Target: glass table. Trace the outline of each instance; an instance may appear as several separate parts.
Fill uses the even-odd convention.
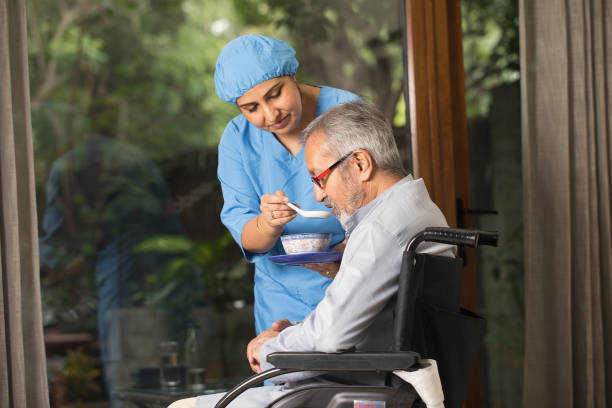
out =
[[[207,382],[205,389],[196,391],[183,388],[164,389],[158,388],[143,388],[133,387],[117,388],[112,391],[112,398],[130,402],[141,408],[149,408],[166,407],[176,400],[209,394],[226,392],[242,380],[238,379],[234,381],[229,380],[214,382]]]

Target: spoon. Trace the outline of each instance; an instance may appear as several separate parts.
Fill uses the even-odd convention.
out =
[[[332,212],[325,211],[307,210],[303,210],[291,203],[286,203],[286,205],[295,211],[302,216],[306,218],[327,218],[331,216]]]

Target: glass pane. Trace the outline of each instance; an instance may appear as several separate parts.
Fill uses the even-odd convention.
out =
[[[221,101],[214,92],[213,75],[217,54],[230,39],[245,33],[256,32],[283,39],[295,47],[300,64],[298,81],[347,89],[378,105],[394,124],[400,146],[406,146],[403,91],[402,24],[401,1],[296,0],[291,2],[272,0],[190,0],[119,1],[43,0],[28,2],[29,49],[45,339],[52,406],[69,406],[76,402],[108,407],[110,393],[124,397],[112,406],[133,406],[134,401],[176,399],[179,394],[160,391],[160,364],[199,359],[202,370],[191,372],[193,378],[204,379],[207,391],[220,390],[251,374],[245,355],[246,344],[254,337],[253,300],[253,266],[243,259],[242,253],[218,218],[223,201],[217,177],[217,143],[227,122],[239,113],[236,107]],[[177,381],[184,383],[186,374],[179,370]],[[164,372],[167,381],[178,373]]]
[[[474,228],[497,230],[501,233],[499,248],[481,247],[476,253],[476,274],[478,281],[478,312],[486,318],[488,323],[484,351],[481,355],[482,406],[496,408],[521,406],[524,314],[523,285],[521,151],[519,64],[518,2],[511,0],[462,0],[463,39],[472,197],[472,209],[477,211],[472,217]],[[493,214],[483,210],[495,210],[498,214]]]

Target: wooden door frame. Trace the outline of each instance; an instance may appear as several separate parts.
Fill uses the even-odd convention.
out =
[[[407,103],[409,110],[412,152],[412,170],[415,178],[423,178],[432,198],[444,213],[450,226],[458,226],[457,200],[461,199],[465,208],[470,206],[470,186],[469,159],[465,94],[460,0],[404,0],[405,14],[405,38],[407,77]],[[476,286],[472,251],[466,251],[462,280],[461,306],[476,311]],[[471,408],[480,408],[479,365],[476,358],[465,406]],[[469,228],[472,220],[465,219],[462,226]]]

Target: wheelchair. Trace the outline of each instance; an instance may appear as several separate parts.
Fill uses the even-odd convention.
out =
[[[436,360],[444,397],[444,408],[460,408],[464,402],[472,369],[473,360],[480,346],[486,327],[485,319],[460,307],[460,296],[462,259],[416,253],[417,246],[423,242],[434,242],[475,248],[481,245],[497,246],[498,232],[432,227],[414,236],[406,248],[399,278],[398,292],[395,298],[393,350],[388,352],[369,352],[361,351],[337,353],[303,352],[271,353],[267,359],[275,368],[251,376],[230,390],[217,404],[214,408],[223,408],[244,391],[274,377],[285,374],[306,371],[333,373],[385,373],[385,384],[380,386],[369,385],[319,384],[299,388],[270,403],[268,408],[417,408],[426,406],[413,386],[392,373],[397,370],[412,372],[423,367],[423,358]]]

